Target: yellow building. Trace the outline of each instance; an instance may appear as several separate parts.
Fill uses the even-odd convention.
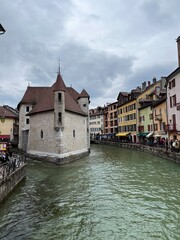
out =
[[[153,105],[153,111],[154,129],[154,137],[160,138],[164,138],[164,139],[168,138],[168,135],[166,130],[167,120],[166,102],[166,98],[164,98],[157,100]]]
[[[161,100],[161,95],[166,91],[165,87],[166,79],[165,77],[161,77],[161,79],[157,81],[156,81],[155,77],[153,80],[152,85],[149,80],[147,85],[146,87],[146,82],[142,83],[142,90],[141,94],[137,97],[137,128],[136,126],[137,132],[137,136],[139,136],[144,133],[140,131],[140,130],[142,126],[142,118],[140,115],[139,109],[141,109],[147,106],[152,103],[158,101],[160,98]],[[147,134],[147,137],[153,137],[153,135],[156,130],[156,126],[154,122],[153,113],[152,109],[151,107],[151,111],[147,111],[148,115],[145,115],[143,116],[145,120],[144,121],[143,126],[146,131],[144,132],[148,133],[149,132],[149,134]],[[150,119],[152,123],[153,124],[149,124]],[[140,139],[138,137],[138,143]],[[148,132],[147,131],[148,128]]]
[[[11,142],[14,144],[18,144],[18,121],[19,117],[18,116],[18,112],[14,109],[6,105],[4,106],[0,106],[0,151],[5,150],[5,144],[3,144],[7,142]]]
[[[136,106],[136,101],[137,97],[140,93],[140,88],[138,88],[136,89],[131,91],[131,93],[120,92],[117,99],[118,99],[118,134],[116,134],[117,138],[118,136],[120,140],[125,141],[129,141],[136,142],[136,118],[137,120],[136,111],[137,107]]]

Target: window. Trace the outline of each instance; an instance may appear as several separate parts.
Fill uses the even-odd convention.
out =
[[[26,112],[29,112],[29,106],[26,106]]]
[[[154,131],[157,131],[158,129],[158,124],[154,124]]]
[[[169,89],[173,88],[174,86],[175,88],[175,79],[173,79],[173,80],[169,82]]]
[[[41,139],[43,139],[43,133],[42,129],[40,133]]]
[[[83,103],[83,107],[86,107],[88,105],[84,104]]]
[[[176,106],[176,95],[174,95],[170,97],[170,107]]]
[[[176,106],[176,95],[173,95],[172,98],[172,106]]]
[[[172,82],[171,86],[172,84],[172,88],[175,87],[175,79],[173,79]]]
[[[26,124],[29,124],[29,118],[26,118]]]
[[[152,120],[153,118],[153,114],[149,114],[149,120]],[[156,114],[155,113],[155,115],[156,115]]]
[[[145,116],[140,116],[139,122],[140,121],[141,122],[145,121]]]
[[[169,82],[169,89],[173,88],[172,87],[171,83],[173,82]]]
[[[75,137],[75,130],[73,130],[73,137]]]
[[[59,123],[62,123],[62,114],[63,113],[59,112],[58,119]]]
[[[62,94],[60,93],[58,93],[58,101],[61,102],[62,100]]]

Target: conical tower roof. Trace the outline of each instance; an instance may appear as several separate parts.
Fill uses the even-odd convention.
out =
[[[56,81],[53,85],[52,87],[53,91],[66,91],[66,86],[64,82],[60,73],[58,73]]]

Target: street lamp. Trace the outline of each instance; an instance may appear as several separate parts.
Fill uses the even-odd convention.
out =
[[[0,23],[0,35],[4,34],[6,31]]]

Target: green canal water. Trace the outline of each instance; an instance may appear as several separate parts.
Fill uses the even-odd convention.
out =
[[[34,162],[28,163],[26,181],[19,186],[16,190],[0,208],[0,239],[7,240],[26,240],[30,239],[35,240],[96,240],[143,239],[161,239],[166,240],[173,239],[180,239],[180,166],[170,161],[166,160],[140,152],[111,146],[92,145],[91,154],[85,158],[69,164],[58,167],[57,166]]]

